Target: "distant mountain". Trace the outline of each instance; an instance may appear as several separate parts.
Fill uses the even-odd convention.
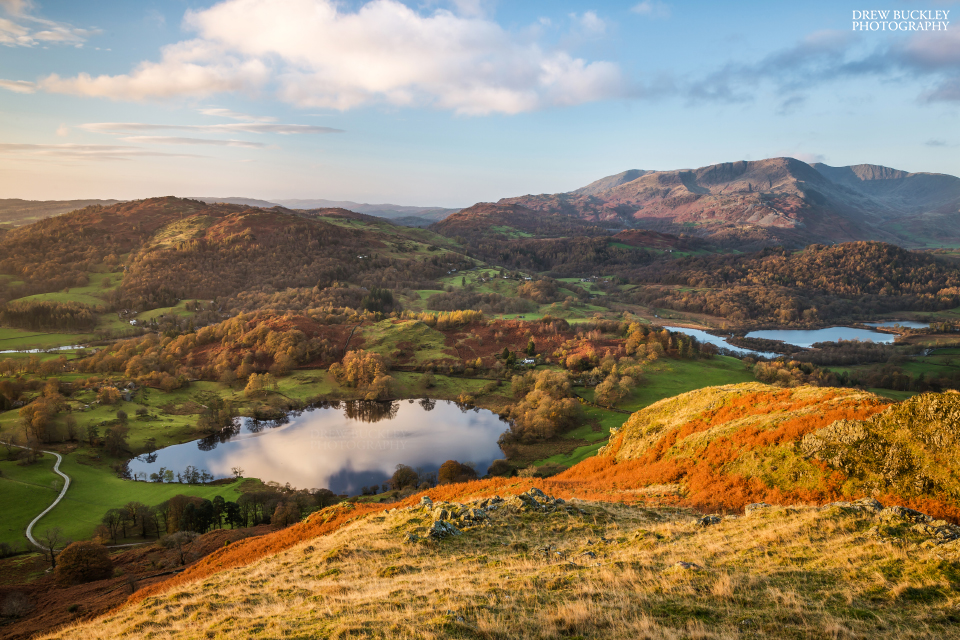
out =
[[[120,200],[103,200],[99,199],[39,201],[16,199],[0,199],[0,224],[5,224],[13,226],[18,226],[32,223],[36,221],[97,204],[105,206],[116,204]]]
[[[468,239],[476,239],[481,237],[502,236],[504,240],[526,237],[556,237],[606,234],[610,225],[605,222],[591,221],[550,211],[537,211],[518,204],[501,203],[479,203],[448,216],[442,220],[431,225],[430,229],[448,237],[459,236]]]
[[[641,228],[677,234],[683,233],[741,245],[784,244],[798,246],[814,242],[840,242],[858,240],[880,240],[913,247],[960,242],[960,178],[942,174],[912,173],[871,164],[842,167],[805,163],[792,158],[774,158],[760,161],[724,163],[690,170],[656,171],[632,170],[604,178],[569,193],[532,195],[500,199],[499,204],[516,205],[543,213],[561,214],[592,222],[605,222],[631,228]]]
[[[197,197],[193,199],[208,203],[225,203],[267,208],[275,206],[282,206],[289,209],[311,210],[318,209],[339,208],[393,220],[399,225],[424,227],[434,222],[438,221],[460,210],[451,208],[409,206],[390,204],[369,204],[350,201],[335,201],[323,199],[280,199],[269,201],[238,197]]]
[[[187,199],[195,200],[209,204],[215,204],[220,203],[240,205],[263,208],[271,208],[277,206],[283,206],[278,202],[274,202],[250,198],[238,197],[190,197]]]

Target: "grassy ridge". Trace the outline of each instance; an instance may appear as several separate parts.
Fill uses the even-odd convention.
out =
[[[955,588],[960,582],[956,560],[960,555],[956,543],[926,549],[921,536],[909,531],[898,540],[911,551],[892,551],[889,542],[867,532],[880,520],[871,514],[811,509],[772,509],[698,529],[695,513],[673,509],[645,509],[614,503],[573,501],[573,510],[519,511],[507,506],[491,512],[488,523],[438,543],[402,544],[409,532],[423,532],[433,520],[429,510],[404,509],[388,513],[359,509],[332,509],[288,530],[232,545],[164,586],[149,587],[134,602],[95,621],[84,621],[55,635],[81,639],[162,633],[166,638],[193,638],[200,627],[222,638],[275,637],[574,638],[722,639],[743,637],[916,639],[955,636]],[[500,489],[506,495],[525,490],[533,483],[519,483]],[[907,529],[900,522],[889,522],[884,531]]]

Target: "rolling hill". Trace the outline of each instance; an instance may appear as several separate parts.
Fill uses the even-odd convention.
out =
[[[209,204],[220,203],[237,204],[265,208],[280,206],[290,209],[307,210],[339,208],[378,217],[389,219],[403,226],[416,226],[425,227],[432,223],[443,219],[460,209],[436,207],[405,206],[386,203],[378,204],[359,203],[351,201],[337,201],[322,199],[279,199],[271,201],[240,197],[194,197],[192,198]]]
[[[519,206],[544,213],[563,214],[592,222],[605,222],[622,227],[636,227],[678,234],[682,232],[740,246],[779,244],[800,246],[815,242],[841,242],[857,240],[879,240],[912,247],[935,246],[960,241],[960,178],[942,174],[912,173],[875,165],[832,167],[822,164],[808,164],[792,158],[772,158],[767,160],[730,162],[689,170],[661,171],[632,170],[602,179],[569,193],[532,195],[500,199],[499,204]]]
[[[93,205],[104,205],[108,206],[120,202],[119,200],[103,200],[97,199],[40,201],[16,199],[0,199],[0,224],[19,226],[32,223],[49,217],[56,216],[71,211]]]
[[[0,299],[46,292],[83,284],[86,273],[105,265],[125,271],[115,305],[143,309],[174,305],[179,300],[189,298],[214,299],[247,291],[268,294],[290,288],[346,290],[348,283],[368,288],[386,286],[436,287],[432,278],[447,272],[451,265],[465,259],[460,255],[449,255],[434,244],[449,245],[448,241],[427,231],[396,226],[380,218],[341,209],[292,210],[281,207],[252,208],[244,204],[207,204],[202,201],[165,197],[105,206],[95,205],[0,234],[0,271],[23,281],[8,297],[0,284]]]

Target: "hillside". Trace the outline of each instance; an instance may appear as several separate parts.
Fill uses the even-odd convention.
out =
[[[832,245],[810,245],[801,252],[773,248],[750,254],[710,254],[694,255],[618,271],[622,276],[634,282],[652,285],[629,292],[625,297],[640,304],[723,317],[741,324],[809,324],[867,319],[876,314],[910,310],[933,311],[953,308],[959,304],[960,271],[955,261],[878,242],[857,242]]]
[[[538,211],[516,204],[490,203],[478,203],[449,216],[431,226],[431,230],[449,237],[459,236],[469,239],[484,237],[501,237],[505,239],[523,237],[558,237],[574,235],[598,235],[606,233],[607,224],[587,221],[549,211]]]
[[[196,638],[198,628],[215,638],[282,637],[550,638],[699,639],[712,640],[743,637],[816,638],[830,637],[912,639],[950,636],[957,622],[954,605],[960,547],[926,532],[896,509],[879,510],[874,503],[823,511],[813,508],[759,509],[745,517],[704,519],[686,510],[640,508],[618,503],[556,499],[526,482],[514,481],[501,497],[476,495],[463,485],[396,509],[333,507],[290,529],[230,544],[166,583],[141,589],[125,606],[102,617],[63,628],[44,638]]]
[[[338,201],[323,199],[278,199],[269,201],[240,197],[193,197],[193,199],[205,202],[209,204],[220,203],[239,204],[256,207],[267,208],[279,206],[291,209],[309,210],[320,209],[343,209],[374,216],[389,219],[404,226],[417,226],[424,227],[460,210],[454,208],[428,207],[398,205],[387,203],[375,204],[359,203],[351,201]]]
[[[15,226],[30,224],[39,220],[51,217],[93,205],[109,206],[120,202],[116,200],[100,200],[96,199],[52,201],[40,201],[16,199],[0,199],[0,223]]]
[[[560,478],[589,480],[595,487],[605,481],[633,487],[675,484],[683,503],[706,509],[739,509],[749,502],[822,502],[868,496],[913,507],[942,518],[960,519],[960,477],[954,472],[960,451],[955,433],[960,424],[960,393],[921,394],[898,405],[859,390],[803,387],[779,389],[755,382],[701,389],[658,402],[632,415],[599,456],[569,470]]]
[[[210,299],[234,296],[244,291],[270,294],[290,288],[343,288],[348,282],[370,288],[374,286],[436,288],[432,279],[447,272],[451,265],[464,259],[460,256],[449,256],[430,241],[446,241],[426,232],[398,227],[378,218],[340,209],[323,209],[306,212],[275,207],[264,209],[232,204],[215,204],[169,197],[118,204],[108,207],[97,205],[9,231],[0,238],[0,272],[20,279],[23,283],[0,297],[8,299],[88,284],[88,273],[98,268],[123,269],[123,279],[113,303],[130,308],[169,307],[186,298]]]
[[[960,526],[933,517],[958,518],[957,430],[960,425],[960,394],[926,394],[896,405],[859,390],[785,388],[749,383],[709,388],[666,399],[634,414],[600,454],[551,479],[500,478],[440,486],[393,504],[348,503],[327,508],[284,530],[232,543],[190,566],[181,574],[137,590],[122,609],[59,631],[49,638],[142,637],[195,637],[198,625],[225,639],[256,634],[278,637],[549,637],[674,638],[783,637],[917,638],[946,637],[956,626],[955,593],[960,584]],[[58,604],[47,615],[69,620]]]
[[[748,247],[781,243],[794,246],[827,241],[880,240],[908,246],[940,245],[960,239],[960,229],[955,215],[960,205],[960,178],[940,174],[910,173],[872,165],[834,168],[821,164],[812,165],[790,158],[774,158],[765,160],[724,163],[691,170],[659,171],[630,171],[605,178],[570,193],[531,195],[501,199],[500,204],[515,204],[546,213],[563,214],[589,221],[603,221],[674,233],[682,231],[725,243]]]

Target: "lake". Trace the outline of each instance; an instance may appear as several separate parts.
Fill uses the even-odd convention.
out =
[[[741,356],[756,355],[772,359],[778,357],[778,353],[749,350],[728,343],[724,338],[716,336],[701,330],[688,328],[663,325],[667,330],[683,333],[696,338],[699,342],[712,344],[718,347],[728,350]]]
[[[830,327],[816,330],[780,330],[782,329],[752,331],[746,334],[746,338],[760,338],[783,341],[788,344],[806,348],[818,342],[832,342],[840,340],[850,340],[871,341],[877,343],[892,343],[897,337],[893,334],[865,329],[860,329],[849,327]]]
[[[880,321],[876,322],[867,322],[863,324],[879,327],[893,327],[900,326],[900,327],[913,329],[928,328],[931,323],[924,323],[913,321]]]
[[[357,494],[363,486],[381,484],[391,476],[399,463],[435,472],[447,459],[474,463],[479,476],[483,475],[492,461],[504,456],[496,442],[509,425],[489,410],[462,408],[453,402],[422,399],[387,402],[355,401],[331,402],[290,414],[285,420],[266,422],[241,417],[234,428],[204,439],[168,447],[130,461],[130,472],[149,475],[165,468],[181,473],[188,465],[209,471],[216,478],[231,477],[233,466],[242,468],[244,476],[290,484],[298,489],[327,488],[337,493]]]

